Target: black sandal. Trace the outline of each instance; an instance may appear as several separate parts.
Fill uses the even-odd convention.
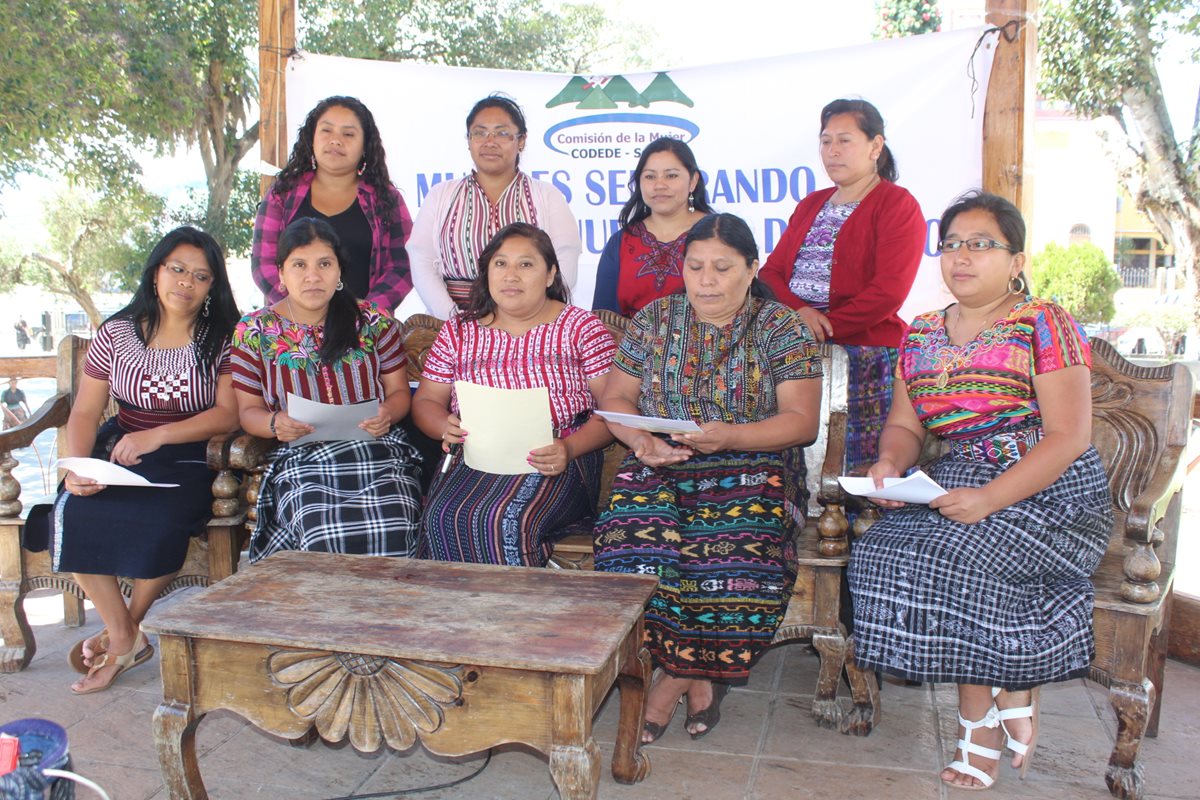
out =
[[[728,684],[713,683],[713,697],[710,705],[698,713],[686,715],[685,725],[691,738],[694,740],[702,738],[715,728],[721,719],[720,706],[729,688]],[[703,730],[692,732],[691,727],[697,724],[705,725]]]

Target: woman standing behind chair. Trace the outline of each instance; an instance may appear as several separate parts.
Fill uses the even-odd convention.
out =
[[[241,425],[247,433],[291,443],[315,430],[288,415],[288,394],[321,403],[346,405],[378,399],[378,414],[358,425],[374,438],[367,440],[316,441],[277,449],[262,478],[256,527],[250,543],[250,560],[257,561],[280,549],[395,556],[411,556],[419,514],[418,456],[397,424],[409,411],[410,395],[399,323],[372,303],[356,300],[341,278],[345,257],[335,230],[324,220],[304,217],[291,223],[280,238],[277,263],[285,293],[283,299],[240,320],[234,333],[233,368]]]
[[[879,445],[879,459],[868,471],[877,483],[902,474],[917,462],[927,431],[950,442],[949,453],[925,468],[949,492],[926,506],[878,501],[895,509],[855,541],[847,574],[854,605],[854,658],[861,668],[885,671],[911,680],[959,684],[959,756],[941,773],[944,783],[977,790],[993,784],[1005,741],[1024,777],[1037,740],[1037,686],[1087,675],[1093,650],[1091,576],[1106,549],[1113,522],[1110,492],[1100,458],[1091,444],[1090,352],[1086,336],[1062,307],[1026,295],[1023,219],[1016,208],[1004,198],[985,194],[961,198],[942,215],[941,270],[956,303],[915,318],[902,344],[893,405]]]
[[[260,205],[255,223],[251,262],[252,274],[268,305],[278,302],[284,293],[276,263],[280,233],[295,219],[310,217],[325,220],[332,226],[346,249],[347,259],[342,266],[343,280],[355,297],[368,299],[390,314],[412,288],[408,255],[405,248],[413,224],[401,194],[390,181],[383,144],[371,112],[357,98],[336,96],[321,101],[307,116],[287,163]]]
[[[733,214],[708,215],[691,229],[685,242],[684,281],[686,291],[651,302],[634,316],[623,340],[606,387],[603,410],[697,421],[703,431],[664,438],[623,425],[609,424],[615,435],[631,449],[613,480],[611,498],[594,531],[596,570],[656,574],[660,582],[646,610],[646,645],[664,676],[649,690],[642,741],[648,744],[664,734],[680,696],[687,694],[687,731],[694,739],[706,735],[720,721],[720,704],[729,685],[744,683],[782,621],[794,579],[792,537],[806,504],[804,484],[794,478],[794,465],[803,463],[799,446],[816,439],[820,404],[820,361],[814,341],[798,316],[781,304],[752,295],[751,288],[758,265],[756,244],[746,223]]]
[[[864,100],[840,100],[830,103],[821,110],[820,154],[826,171],[835,186],[809,194],[797,206],[780,241],[767,260],[760,276],[780,301],[797,310],[820,342],[828,341],[845,346],[849,360],[849,396],[846,443],[846,468],[865,467],[875,460],[877,441],[891,403],[891,385],[898,347],[906,326],[897,313],[910,291],[923,254],[927,233],[924,218],[916,198],[895,183],[898,173],[895,160],[884,139],[884,122],[876,107]]]
[[[31,528],[48,521],[54,571],[72,573],[101,616],[106,629],[75,646],[71,662],[87,674],[70,687],[77,695],[106,690],[120,674],[154,655],[138,625],[183,563],[191,536],[201,532],[211,512],[211,475],[204,452],[209,437],[236,429],[237,415],[229,371],[229,337],[238,316],[220,247],[208,234],[186,226],[169,232],[151,251],[133,300],[101,326],[88,350],[67,427],[67,455],[108,459],[156,483],[178,484],[177,488],[106,486],[68,471],[53,509],[31,511]],[[118,414],[96,429],[111,397],[118,402]],[[132,593],[127,606],[116,576],[134,579]]]
[[[662,137],[645,147],[629,185],[631,196],[620,212],[621,230],[612,236],[604,248],[598,267],[593,309],[608,309],[629,317],[653,300],[683,290],[682,269],[684,240],[691,227],[711,211],[696,159],[687,144],[677,139]]]
[[[613,439],[602,419],[591,415],[616,348],[611,335],[595,315],[570,304],[548,234],[523,222],[502,228],[480,256],[479,271],[467,310],[444,323],[424,362],[424,374],[412,407],[416,423],[430,438],[440,438],[447,452],[467,435],[461,423],[452,383],[457,380],[506,389],[548,387],[554,438],[553,444],[529,452],[528,460],[536,473],[501,476],[474,470],[457,454],[446,473],[436,476],[427,501],[421,556],[442,560],[533,566],[546,565],[555,536],[571,523],[592,516],[597,505],[603,447]]]
[[[575,285],[581,246],[577,223],[562,193],[553,185],[533,179],[519,169],[519,157],[526,144],[527,128],[522,110],[512,99],[502,95],[490,95],[477,102],[466,118],[466,131],[474,169],[468,177],[437,184],[431,189],[420,210],[409,247],[416,290],[431,314],[444,320],[469,306],[480,255],[496,233],[511,223],[524,222],[546,231],[552,241],[564,286],[569,290]]]

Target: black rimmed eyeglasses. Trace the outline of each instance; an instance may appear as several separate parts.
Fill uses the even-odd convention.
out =
[[[944,240],[939,243],[939,251],[951,253],[956,252],[965,245],[967,250],[971,252],[984,252],[994,248],[1013,252],[1017,252],[1012,246],[992,239],[982,238],[972,238],[964,240]]]

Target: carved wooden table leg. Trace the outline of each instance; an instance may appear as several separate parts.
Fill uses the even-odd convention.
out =
[[[837,692],[846,655],[846,639],[838,632],[813,632],[812,641],[813,645],[820,655],[820,666],[812,708],[812,715],[820,727],[831,729],[840,729],[842,713],[837,701]]]
[[[4,640],[4,647],[0,649],[0,672],[17,672],[23,670],[31,661],[36,651],[36,643],[23,608],[22,576],[23,572],[19,527],[15,525],[0,526],[0,633]]]
[[[879,720],[880,708],[879,688],[877,678],[874,672],[861,670],[855,663],[853,657],[853,639],[847,641],[846,669],[847,677],[850,684],[853,705],[851,710],[843,715],[842,726],[843,733],[861,736],[869,735]]]
[[[591,723],[586,680],[580,675],[556,675],[552,678],[553,694],[552,722],[553,742],[549,754],[550,772],[563,800],[597,800],[600,773],[600,751],[591,734]]]
[[[204,715],[195,715],[193,705],[195,684],[190,655],[190,641],[177,637],[161,636],[159,641],[164,689],[164,701],[156,710],[153,717],[154,736],[164,783],[172,800],[207,800],[207,795],[200,773],[195,750],[195,734],[197,726]]]
[[[641,734],[644,723],[645,702],[649,689],[652,672],[651,656],[642,645],[642,627],[640,622],[625,641],[623,662],[617,680],[620,704],[618,731],[614,748],[612,774],[617,783],[630,784],[643,780],[650,774],[651,766],[649,758],[641,749]]]
[[[1142,797],[1144,782],[1144,769],[1136,760],[1154,699],[1154,686],[1147,678],[1139,684],[1114,682],[1110,687],[1109,699],[1118,719],[1117,741],[1111,754],[1105,778],[1111,793],[1114,797],[1138,800]]]

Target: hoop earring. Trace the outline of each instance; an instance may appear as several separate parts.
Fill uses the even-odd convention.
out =
[[[202,312],[203,316],[208,317],[210,313],[211,295],[206,296]]]
[[[344,285],[342,281],[340,279],[336,286],[336,291],[340,291],[344,289]]]
[[[366,169],[366,163],[365,158],[359,166],[357,170],[357,175],[361,177],[364,173]]]
[[[694,198],[694,193],[689,193],[688,202],[688,209],[689,213],[695,213]]]
[[[1008,285],[1009,293],[1016,295],[1023,295],[1027,294],[1028,287],[1022,275],[1017,275],[1010,278]]]

